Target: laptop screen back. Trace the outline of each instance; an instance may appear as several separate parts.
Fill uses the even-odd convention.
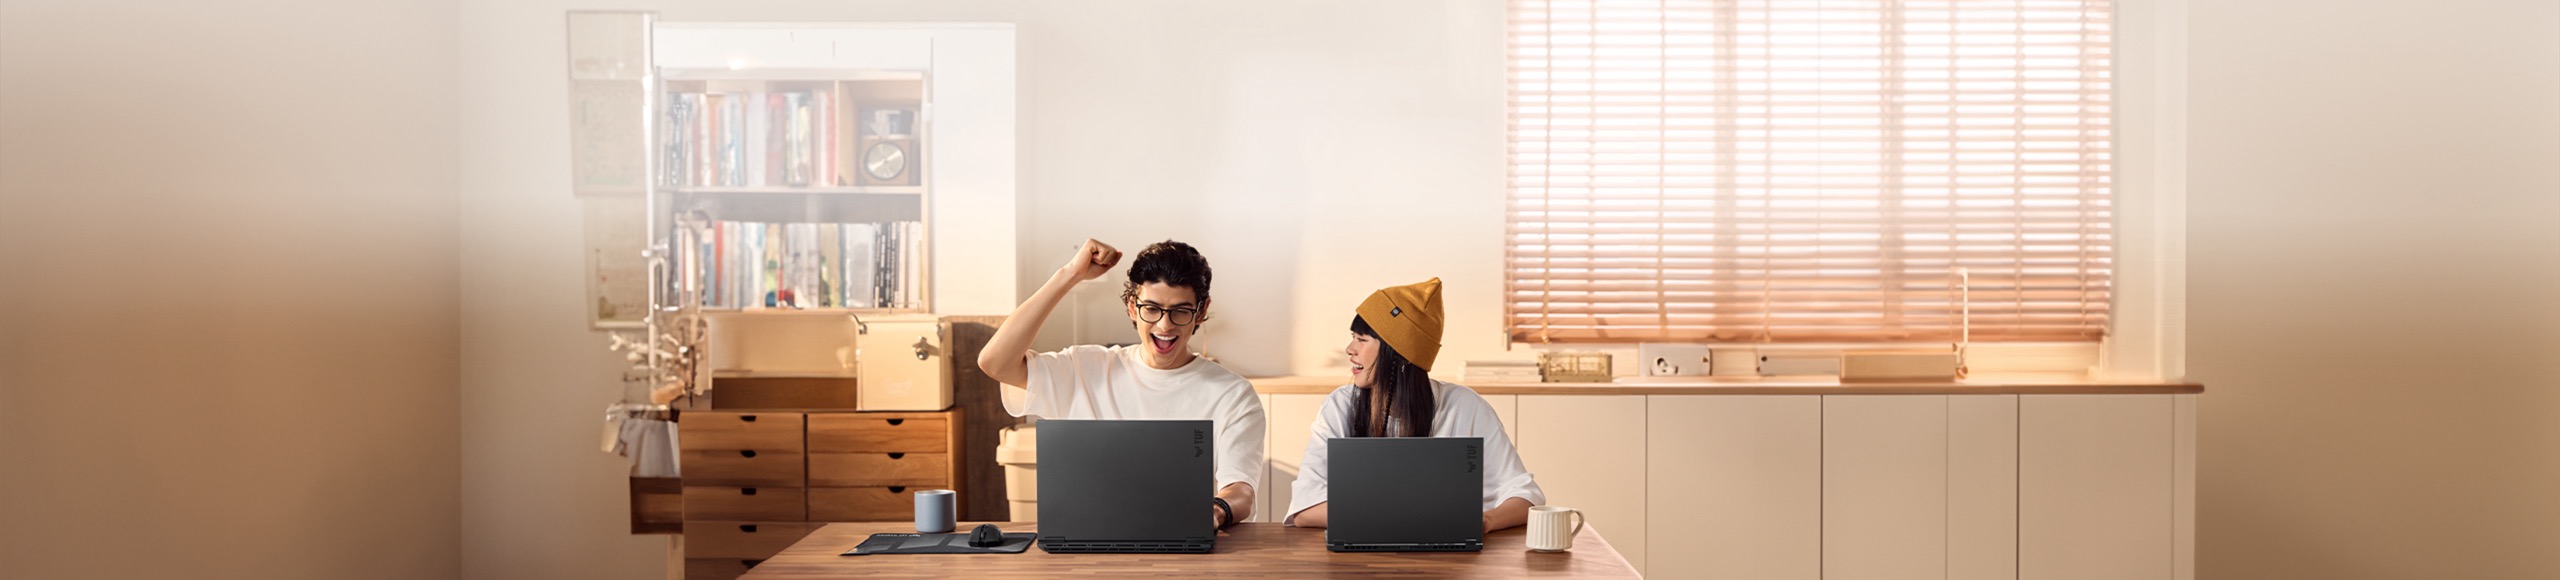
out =
[[[1482,537],[1482,438],[1334,438],[1328,440],[1328,541],[1334,543],[1367,544],[1396,544],[1480,541]]]
[[[1060,538],[1077,542],[1160,542],[1215,538],[1211,504],[1214,465],[1213,422],[1204,420],[1040,420],[1037,446],[1039,533],[1042,538]]]

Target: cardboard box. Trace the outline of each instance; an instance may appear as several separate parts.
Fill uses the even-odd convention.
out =
[[[855,361],[858,376],[856,409],[860,411],[937,411],[947,409],[953,405],[949,327],[933,317],[864,317],[855,339]]]
[[[1942,351],[1851,351],[1841,356],[1841,380],[1845,382],[1864,381],[1950,381],[1955,380],[1960,361],[1955,353]]]

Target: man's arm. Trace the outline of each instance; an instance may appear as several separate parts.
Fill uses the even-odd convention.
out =
[[[1031,355],[1030,346],[1048,317],[1076,284],[1100,277],[1118,263],[1122,254],[1107,244],[1088,239],[1070,261],[1064,265],[1037,291],[1016,309],[997,330],[980,352],[977,364],[988,376],[1005,384],[1028,387],[1027,358]]]
[[[1226,501],[1235,510],[1229,521],[1233,523],[1240,523],[1245,521],[1253,515],[1254,505],[1254,492],[1252,486],[1244,482],[1235,482],[1227,485],[1216,492],[1215,496]],[[1216,515],[1213,508],[1213,518]]]

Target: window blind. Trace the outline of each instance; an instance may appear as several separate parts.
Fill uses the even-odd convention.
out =
[[[1509,338],[1525,342],[1741,341],[1938,341],[1955,339],[1968,310],[1971,339],[1994,341],[2094,341],[2107,332],[2112,270],[2110,11],[2108,0],[1512,0],[1508,26],[1508,189],[1505,305]]]

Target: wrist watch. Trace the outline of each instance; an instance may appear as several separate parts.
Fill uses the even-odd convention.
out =
[[[1217,527],[1219,529],[1224,529],[1234,523],[1234,515],[1232,507],[1230,503],[1222,498],[1213,496],[1212,501],[1214,506],[1219,509],[1219,518],[1220,522]]]

